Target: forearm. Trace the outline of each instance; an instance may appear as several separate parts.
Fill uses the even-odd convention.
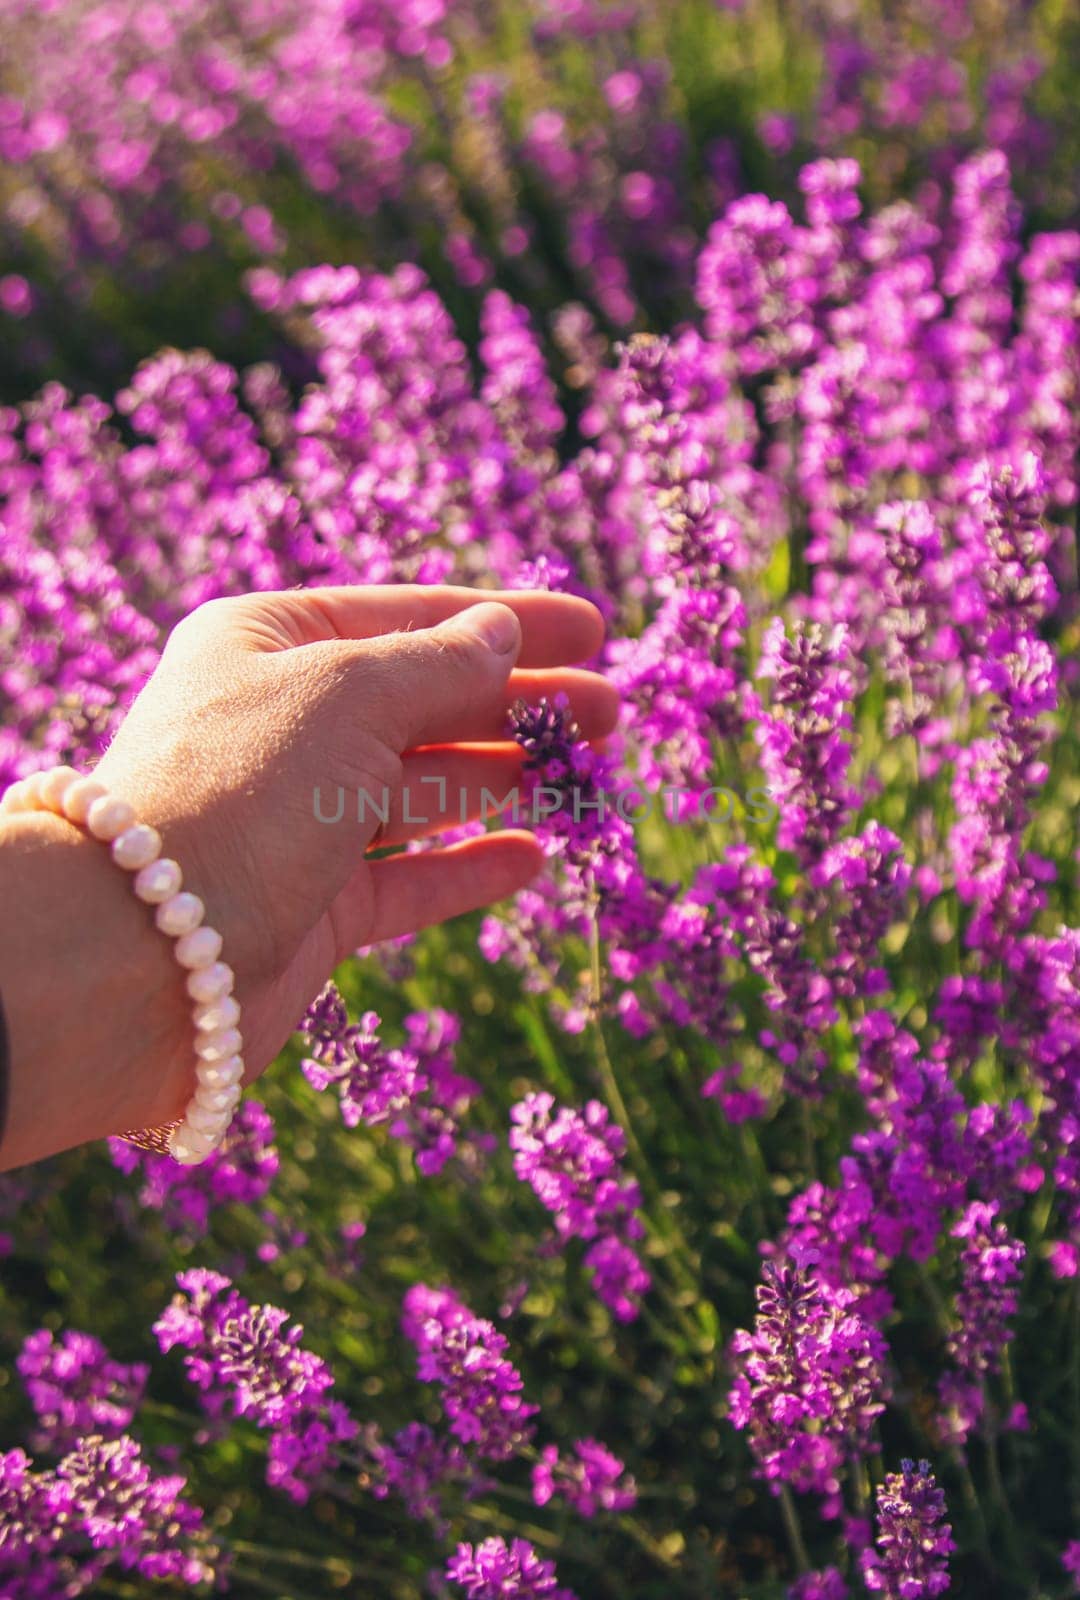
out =
[[[191,1089],[190,1004],[168,944],[103,846],[56,815],[36,813],[0,817],[0,988],[7,1025],[10,1062],[8,1122],[0,1153],[0,1171],[16,1167],[78,1144],[179,1116]]]

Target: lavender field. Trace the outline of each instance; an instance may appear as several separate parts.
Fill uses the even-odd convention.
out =
[[[600,667],[623,697],[619,732],[591,745],[561,702],[519,706],[508,734],[518,741],[549,870],[511,904],[363,952],[343,966],[241,1108],[224,1149],[190,1169],[113,1139],[0,1177],[0,1598],[170,1594],[421,1600],[1061,1600],[1080,1591],[1080,771],[1077,505],[1080,450],[1079,11],[1052,0],[2,0],[0,128],[0,788],[53,763],[97,760],[180,619],[206,600],[298,585],[420,583],[567,591],[593,600],[608,623]]]

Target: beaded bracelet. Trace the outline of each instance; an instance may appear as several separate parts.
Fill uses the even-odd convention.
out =
[[[205,908],[199,896],[182,889],[182,872],[176,861],[161,856],[162,840],[156,829],[137,820],[130,804],[109,794],[105,784],[93,776],[82,776],[71,767],[57,767],[16,782],[0,798],[0,814],[42,810],[61,816],[109,846],[114,863],[132,874],[135,896],[155,909],[156,928],[176,941],[172,953],[186,973],[186,989],[193,1002],[197,1087],[181,1118],[153,1128],[125,1133],[121,1137],[140,1148],[168,1155],[185,1166],[200,1163],[222,1143],[242,1093],[243,1062],[241,1057],[240,1008],[232,992],[235,974],[220,958],[222,935],[204,923]]]

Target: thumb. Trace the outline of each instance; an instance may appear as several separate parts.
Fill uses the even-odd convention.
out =
[[[371,730],[398,753],[415,745],[505,738],[506,685],[521,648],[521,626],[513,610],[501,603],[485,602],[467,608],[434,627],[373,638],[357,648],[357,665],[364,691],[366,720]]]

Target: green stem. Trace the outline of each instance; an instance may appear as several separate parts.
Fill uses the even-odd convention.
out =
[[[560,1549],[560,1540],[557,1534],[538,1525],[508,1517],[490,1505],[472,1502],[467,1510],[470,1519],[486,1524],[512,1536],[524,1534],[534,1545],[556,1552]]]
[[[933,1310],[939,1333],[943,1341],[947,1341],[952,1331],[952,1325],[947,1308],[933,1279],[924,1263],[920,1261],[917,1265],[918,1274],[928,1300]]]
[[[1029,1564],[1017,1526],[1013,1510],[1006,1493],[1001,1474],[996,1419],[992,1418],[988,1408],[989,1402],[985,1401],[987,1419],[984,1429],[984,1438],[986,1449],[991,1496],[1003,1531],[1006,1550],[1013,1569],[1017,1574],[1025,1572]]]
[[[955,1450],[951,1452],[954,1465],[960,1478],[966,1507],[975,1525],[976,1533],[976,1541],[981,1558],[989,1570],[995,1566],[990,1548],[988,1529],[985,1515],[977,1489],[968,1464],[960,1450]]]
[[[779,1498],[783,1521],[793,1560],[800,1575],[806,1575],[811,1569],[810,1560],[803,1540],[797,1512],[788,1485],[782,1485]]]
[[[865,1458],[857,1454],[851,1457],[850,1472],[857,1514],[862,1518],[869,1516],[870,1503],[870,1490],[869,1477]]]
[[[597,1062],[599,1074],[611,1110],[625,1133],[628,1147],[644,1187],[659,1199],[659,1191],[633,1125],[618,1083],[607,1047],[602,1021],[603,984],[601,945],[597,903],[594,895],[590,908],[590,946],[591,980],[590,1006],[591,1020],[597,1051]]]
[[[628,1534],[645,1553],[667,1572],[678,1571],[680,1564],[678,1559],[667,1554],[657,1540],[650,1534],[646,1528],[635,1519],[623,1514],[619,1519],[619,1527]]]
[[[205,1418],[184,1411],[167,1403],[161,1402],[148,1397],[141,1402],[140,1412],[180,1424],[189,1429],[196,1429],[205,1425]]]
[[[272,1596],[277,1600],[284,1600],[280,1581],[270,1579],[258,1567],[237,1563],[230,1570],[230,1577],[243,1585]],[[305,1589],[299,1588],[289,1579],[287,1600],[324,1600],[324,1596],[315,1594]]]
[[[909,814],[914,810],[917,802],[920,779],[920,748],[917,734],[913,732],[903,741],[910,753],[912,768],[911,796],[908,809]],[[903,685],[903,699],[910,726],[914,719],[915,709],[913,684],[910,672],[906,672]]]
[[[762,1180],[768,1177],[758,1141],[750,1132],[747,1123],[741,1121],[738,1125],[737,1139],[747,1177],[751,1213],[758,1240],[764,1240],[770,1236],[762,1195],[764,1186]]]
[[[602,1021],[603,977],[598,905],[594,894],[590,907],[591,992],[590,997],[591,1027],[596,1049],[598,1074],[609,1109],[625,1133],[630,1156],[643,1190],[652,1202],[653,1214],[649,1219],[668,1247],[669,1253],[666,1257],[676,1283],[677,1293],[688,1295],[695,1305],[701,1294],[701,1276],[688,1243],[678,1223],[664,1203],[662,1194],[637,1135],[619,1085],[607,1046]],[[692,1323],[678,1297],[673,1304],[683,1329],[695,1347],[700,1343],[702,1330]]]
[[[261,1562],[281,1562],[286,1566],[301,1566],[311,1573],[339,1574],[348,1571],[352,1574],[352,1562],[343,1562],[332,1557],[321,1557],[302,1554],[302,1550],[286,1550],[272,1544],[257,1544],[249,1539],[230,1539],[228,1547],[239,1555],[253,1555]]]
[[[800,1098],[799,1104],[804,1146],[804,1161],[810,1182],[817,1182],[817,1170],[816,1151],[812,1119],[809,1105],[805,1098]]]
[[[375,1567],[340,1558],[316,1557],[300,1552],[244,1540],[232,1540],[229,1547],[236,1553],[253,1557],[260,1561],[272,1561],[310,1571],[321,1573],[333,1579],[341,1580],[343,1576],[349,1578],[362,1574],[370,1576],[399,1576],[388,1569]]]
[[[1010,1346],[1006,1344],[1003,1349],[1002,1354],[1001,1374],[1006,1403],[1010,1413],[1016,1401],[1016,1389],[1011,1358]]]
[[[984,1430],[984,1442],[986,1450],[987,1466],[991,1498],[998,1513],[1006,1518],[1010,1515],[1001,1475],[996,1431],[989,1424]]]

